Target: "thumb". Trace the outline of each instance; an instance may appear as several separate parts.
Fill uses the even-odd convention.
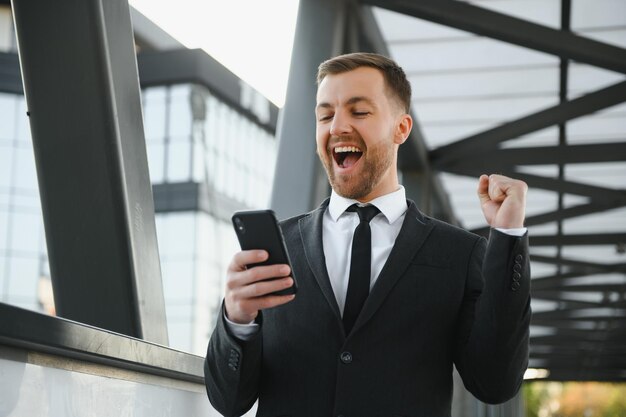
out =
[[[477,193],[480,200],[481,204],[483,204],[491,200],[489,196],[489,177],[484,174],[480,176],[478,186]]]

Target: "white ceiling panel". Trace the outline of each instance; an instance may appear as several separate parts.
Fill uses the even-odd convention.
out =
[[[588,28],[622,27],[626,26],[626,2],[622,0],[572,0],[572,7],[571,26],[573,30],[578,30]]]
[[[558,67],[523,68],[513,67],[501,69],[486,70],[482,69],[474,72],[442,72],[425,74],[409,77],[413,90],[413,103],[419,103],[426,101],[472,98],[478,99],[501,98],[532,96],[558,95],[559,80]]]

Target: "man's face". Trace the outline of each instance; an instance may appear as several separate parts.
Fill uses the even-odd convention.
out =
[[[408,136],[411,126],[410,117],[401,110],[399,105],[388,97],[382,73],[376,69],[368,67],[362,67],[345,73],[329,75],[324,78],[318,87],[316,113],[317,124],[316,131],[317,152],[326,170],[331,186],[339,195],[363,201],[367,201],[396,190],[398,186],[396,167],[397,148]]]

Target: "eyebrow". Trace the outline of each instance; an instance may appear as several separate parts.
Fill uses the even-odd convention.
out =
[[[368,97],[362,96],[354,96],[356,97],[351,97],[348,101],[347,99],[346,105],[352,105],[357,103],[364,102],[374,107],[377,107],[375,103],[370,99]],[[317,104],[316,109],[325,109],[334,107],[329,103],[325,102],[324,102]]]

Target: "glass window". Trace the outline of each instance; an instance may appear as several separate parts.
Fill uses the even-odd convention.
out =
[[[178,141],[169,143],[167,156],[168,160],[167,167],[167,178],[168,182],[180,182],[189,181],[191,176],[190,167],[191,156],[190,141],[186,140],[187,141]]]
[[[144,132],[146,141],[162,140],[165,136],[166,120],[166,109],[165,102],[152,102],[144,104],[143,110],[144,118]]]
[[[8,253],[5,257],[5,251],[0,251],[0,302],[6,303],[8,300],[8,294],[5,293],[5,267],[7,266],[7,262],[9,262]]]
[[[149,169],[149,173],[152,184],[160,183],[164,182],[164,147],[163,143],[158,142],[154,141],[155,142],[147,142],[147,154]]]
[[[13,186],[30,190],[38,190],[38,185],[36,175],[36,171],[33,151],[32,148],[27,148],[22,147],[15,149],[15,168]]]
[[[169,116],[169,129],[168,136],[174,138],[179,136],[188,137],[191,133],[192,115],[190,103],[190,85],[184,84],[186,85],[178,85],[170,87]]]
[[[198,259],[207,259],[214,262],[217,259],[216,254],[218,243],[217,229],[216,220],[211,216],[204,213],[198,213],[196,228],[196,239],[197,245],[196,250]]]
[[[168,87],[164,86],[153,86],[146,89],[142,91],[142,101],[143,105],[150,105],[156,103],[164,104],[166,100]]]
[[[31,309],[37,309],[37,288],[39,277],[39,269],[38,260],[35,256],[34,258],[13,256],[10,261],[9,275],[5,277],[5,286],[8,290],[8,301],[12,304]]]
[[[39,247],[40,228],[41,219],[38,215],[34,214],[19,212],[13,212],[10,217],[11,225],[10,233],[11,235],[11,250],[26,253],[37,256]]]
[[[13,141],[15,135],[15,128],[16,96],[13,94],[0,93],[0,141],[5,140]]]
[[[192,255],[183,259],[173,260],[169,260],[162,262],[162,275],[164,296],[167,308],[170,309],[170,306],[177,305],[181,303],[185,305],[190,305],[194,294],[194,290],[192,286],[193,282],[194,263]]]
[[[180,259],[182,257],[190,257],[194,252],[195,213],[164,213],[156,216],[158,220],[156,223],[160,254],[162,260]]]
[[[199,182],[204,182],[205,178],[206,166],[205,168],[206,154],[205,147],[203,141],[203,134],[202,132],[199,134],[195,134],[193,144],[192,167],[191,165],[192,173],[192,181]]]
[[[10,230],[9,223],[11,221],[11,217],[8,211],[8,207],[0,206],[0,255],[4,255],[5,250],[10,247],[10,242],[8,238],[9,228]],[[0,274],[3,272],[0,270]]]
[[[14,190],[11,197],[13,207],[17,210],[21,212],[26,212],[34,214],[41,218],[41,208],[39,194],[37,188],[29,190],[24,189]]]
[[[30,129],[29,120],[27,116],[27,111],[25,101],[22,96],[17,96],[16,111],[16,137],[18,141],[25,143],[31,144],[31,134]]]
[[[168,317],[168,331],[170,347],[183,351],[190,351],[191,347],[191,342],[192,322],[190,318],[186,318],[182,320]]]
[[[13,148],[8,141],[5,143],[0,142],[0,187],[10,187],[12,179],[12,174],[14,155]]]

